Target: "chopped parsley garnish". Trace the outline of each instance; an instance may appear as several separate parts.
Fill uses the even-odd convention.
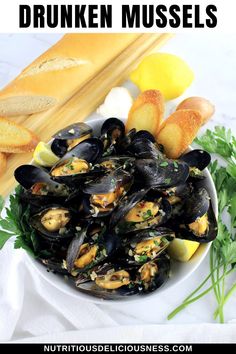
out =
[[[170,184],[171,182],[171,178],[167,178],[164,180],[165,184]]]
[[[140,257],[139,255],[138,261],[144,263],[148,260],[148,259],[147,255],[141,255]]]
[[[152,213],[153,212],[149,209],[144,213],[143,214],[142,218],[143,216],[143,220],[146,220],[153,216]]]
[[[160,163],[160,167],[167,167],[168,166],[168,162],[164,161],[165,162]]]

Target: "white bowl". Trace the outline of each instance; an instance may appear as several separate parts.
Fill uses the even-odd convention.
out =
[[[127,301],[144,301],[144,297],[150,296],[154,297],[161,293],[162,293],[171,289],[185,280],[198,268],[209,251],[211,244],[207,243],[208,244],[201,244],[194,255],[189,262],[184,263],[172,261],[171,274],[172,274],[169,280],[160,288],[151,294],[140,296],[130,296],[126,297],[122,300],[109,300],[109,304]],[[88,301],[96,303],[103,303],[108,300],[99,299],[89,295],[82,293],[75,288],[72,283],[61,276],[47,271],[45,266],[44,266],[38,261],[29,256],[28,259],[35,271],[41,275],[46,280],[60,291],[64,292],[67,296],[71,296]],[[217,196],[215,186],[209,171],[206,169],[204,173],[206,177],[204,181],[204,186],[208,191],[210,195],[214,211],[217,217],[218,210],[217,205]],[[101,124],[106,120],[102,118],[103,119],[95,119],[86,121],[93,129],[95,135],[99,135]]]

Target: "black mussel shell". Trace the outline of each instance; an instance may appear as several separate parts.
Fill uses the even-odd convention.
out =
[[[133,128],[126,134],[116,142],[116,147],[115,149],[117,154],[127,154],[127,151],[128,147],[131,143],[136,133],[136,129],[134,128]]]
[[[76,235],[76,236],[71,242],[68,249],[66,258],[67,270],[72,274],[82,273],[88,271],[96,265],[100,263],[117,251],[121,244],[120,239],[117,235],[110,231],[104,225],[98,232],[98,236],[95,242],[88,234],[89,228],[88,226]],[[95,258],[90,262],[92,263],[87,264],[82,268],[76,269],[75,262],[78,258],[79,253],[82,245],[89,244],[89,246],[97,246],[97,253]]]
[[[51,145],[51,150],[59,157],[61,157],[65,155],[68,149],[68,140],[71,140],[81,138],[92,133],[92,128],[86,124],[84,123],[75,123],[59,131],[54,135],[53,136],[54,139]]]
[[[15,170],[15,178],[20,185],[24,187],[25,190],[21,192],[21,198],[23,202],[28,203],[36,207],[41,208],[49,204],[56,203],[60,203],[64,202],[71,192],[67,186],[58,183],[52,180],[48,172],[38,167],[31,165],[22,165]]]
[[[188,224],[193,222],[198,218],[206,214],[210,206],[210,198],[209,194],[205,188],[200,188],[195,190],[194,190],[192,194],[187,198],[186,199],[183,208],[183,214],[181,217],[181,221]]]
[[[101,134],[102,136],[106,134],[109,135],[110,135],[115,131],[113,130],[117,130],[118,136],[119,138],[123,136],[125,132],[125,127],[124,123],[120,120],[116,118],[110,118],[106,120],[105,121],[101,128]]]
[[[80,247],[84,242],[86,235],[87,231],[87,227],[84,227],[79,233],[78,230],[76,236],[72,239],[67,251],[66,260],[66,267],[69,273],[70,273],[73,271],[74,267],[74,263],[78,255]]]
[[[129,190],[131,188],[133,181],[133,177],[127,172],[123,170],[119,169],[115,170],[108,174],[99,178],[84,184],[81,188],[86,195],[83,203],[85,214],[91,215],[97,217],[106,216],[110,214],[116,206],[117,202],[121,200]],[[109,194],[114,192],[122,187],[123,191],[117,200],[103,207],[103,206],[96,205],[91,201],[91,197],[97,195]]]
[[[168,280],[170,272],[170,260],[168,256],[162,254],[160,257],[155,259],[155,260],[148,262],[144,264],[138,269],[136,282],[138,283],[138,289],[140,294],[144,294],[149,293],[154,291],[160,287]],[[156,274],[149,279],[149,281],[144,281],[142,277],[142,271],[145,267],[152,267],[156,270]]]
[[[133,139],[133,140],[127,149],[127,152],[133,156],[140,159],[162,159],[163,155],[159,149],[160,148],[149,139],[142,137],[144,138],[139,138]]]
[[[82,137],[82,136],[87,135],[92,133],[92,128],[88,125],[87,124],[82,122],[78,122],[70,125],[54,134],[53,137],[55,139],[65,140],[69,140]]]
[[[70,210],[66,208],[59,205],[50,205],[46,208],[31,216],[30,223],[33,228],[44,238],[50,241],[51,242],[57,242],[73,237],[75,234],[75,229],[72,222],[73,220],[73,216]],[[65,213],[66,213],[65,218],[69,219],[68,220],[66,224],[58,230],[48,230],[42,223],[42,218],[46,213],[51,211],[52,210],[59,210],[60,213],[62,209]]]
[[[131,175],[127,172],[122,170],[116,170],[104,176],[100,177],[94,181],[91,181],[83,185],[82,190],[84,193],[92,195],[97,194],[103,194],[112,192],[116,190],[118,186],[124,186],[131,183],[133,179]]]
[[[148,191],[143,189],[144,190],[141,190],[136,193],[134,193],[128,197],[125,198],[122,204],[118,206],[111,216],[110,221],[110,228],[113,229],[116,225],[120,224],[119,223],[132,208],[140,201],[144,198]]]
[[[110,228],[113,229],[114,227],[117,233],[124,236],[125,234],[130,233],[137,230],[152,229],[165,223],[171,216],[171,206],[167,199],[162,197],[157,197],[153,191],[150,191],[150,194],[148,194],[148,190],[141,190],[127,197],[118,207],[113,213],[110,220]],[[133,208],[142,200],[145,202],[146,201],[156,202],[159,206],[159,210],[156,216],[148,217],[142,222],[130,222],[125,220],[126,214]]]
[[[182,212],[175,224],[174,222],[172,226],[176,228],[176,237],[179,238],[186,239],[203,243],[209,242],[215,239],[217,235],[217,222],[212,206],[209,195],[205,188],[200,188],[195,190],[191,196],[187,199],[183,207]],[[192,223],[201,222],[200,217],[206,218],[202,222],[207,222],[207,227],[206,231],[202,234],[198,234],[195,227],[191,227]]]
[[[165,159],[137,159],[135,163],[136,170],[137,174],[137,178],[139,178],[145,186],[155,188],[167,188],[181,184],[183,184],[187,179],[189,175],[189,169],[188,165],[184,162],[175,160]]]
[[[103,158],[99,160],[97,168],[98,166],[106,171],[116,170],[115,169],[121,168],[125,170],[129,170],[133,167],[135,160],[136,159],[130,156],[106,156],[108,157],[103,157]]]
[[[51,180],[49,173],[45,170],[36,166],[32,165],[21,165],[15,170],[14,175],[15,178],[18,183],[26,189],[28,190],[34,185],[37,183],[44,183],[49,184],[56,187],[56,186],[60,186],[59,184]]]
[[[102,154],[103,146],[101,140],[97,138],[90,138],[83,141],[77,145],[63,156],[63,158],[54,166],[52,167],[54,168],[59,165],[63,162],[73,157],[77,157],[86,161],[93,164],[94,163],[100,158]]]
[[[90,279],[95,277],[94,281],[84,282],[84,277],[77,279],[76,284],[78,290],[82,292],[102,299],[111,300],[121,300],[128,296],[134,295],[138,293],[138,288],[134,281],[136,276],[136,268],[124,267],[120,265],[115,264],[111,263],[107,263],[101,266],[96,268],[96,267],[91,270],[89,275],[87,275],[87,280],[90,275]],[[130,284],[125,284],[118,288],[112,290],[100,287],[96,283],[96,277],[104,276],[108,274],[112,274],[112,272],[122,271],[123,270],[129,273],[130,280]]]
[[[155,229],[148,229],[134,232],[124,239],[122,243],[125,247],[123,249],[125,253],[120,253],[119,258],[119,262],[123,264],[136,265],[140,265],[156,258],[160,256],[165,250],[168,246],[171,241],[175,238],[175,233],[170,229],[163,227],[158,227]],[[150,248],[150,241],[154,241]]]
[[[93,164],[101,157],[103,149],[103,145],[101,141],[97,138],[90,138],[85,140],[77,145],[63,156],[63,157],[57,164],[53,166],[50,172],[51,175],[56,168],[64,164],[72,158],[75,157],[84,160],[89,164]],[[67,185],[71,185],[76,184],[81,179],[86,178],[90,176],[95,176],[104,173],[99,169],[94,168],[89,170],[88,172],[71,174],[70,175],[54,176],[50,177],[54,180]]]
[[[201,171],[205,169],[210,163],[211,161],[211,157],[209,153],[203,150],[199,149],[195,149],[186,153],[179,158],[180,160],[185,162],[187,163],[189,167],[196,168]]]
[[[189,225],[185,224],[184,225],[180,225],[176,231],[176,237],[178,238],[195,241],[201,243],[207,243],[213,241],[217,236],[218,229],[217,224],[217,222],[211,203],[209,209],[207,213],[208,227],[206,231],[203,235],[198,235],[191,229],[190,229]]]
[[[150,141],[155,144],[156,142],[155,137],[149,132],[145,130],[139,130],[139,131],[135,133],[132,139],[132,141],[134,141],[138,139],[146,139]]]

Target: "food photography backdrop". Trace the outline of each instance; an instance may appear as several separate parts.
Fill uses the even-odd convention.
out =
[[[179,338],[186,342],[217,340],[216,336],[211,335],[211,328],[207,323],[214,323],[213,314],[216,307],[215,297],[212,292],[186,308],[171,320],[167,320],[168,315],[190,292],[196,288],[209,273],[209,254],[204,260],[197,270],[186,280],[179,285],[158,296],[158,291],[152,296],[138,302],[103,304],[88,303],[67,295],[61,292],[55,288],[31,269],[28,257],[23,250],[13,250],[13,243],[11,239],[0,252],[0,337],[1,341],[22,340],[33,341],[32,337],[37,337],[41,341],[76,340],[73,336],[73,331],[82,330],[75,335],[77,339],[83,341],[91,341],[89,329],[94,329],[94,341],[99,338],[106,342],[122,340],[130,341],[148,339],[148,326],[145,330],[137,325],[167,325],[168,333],[164,331],[162,327],[156,327],[152,338],[178,342],[178,331],[182,332]],[[207,124],[201,128],[200,135],[207,129],[213,130],[216,125],[231,129],[232,133],[236,136],[236,103],[235,99],[236,85],[236,35],[203,33],[177,34],[171,38],[158,50],[162,52],[176,54],[186,61],[193,71],[195,77],[192,84],[179,98],[166,102],[166,117],[175,110],[176,105],[186,97],[195,96],[200,96],[210,100],[215,106],[215,114]],[[52,34],[0,34],[0,88],[2,88],[20,73],[20,71],[63,36]],[[225,305],[225,323],[236,323],[236,292]],[[219,331],[218,341],[232,341],[232,327],[227,331],[226,327],[217,327]],[[128,74],[126,80],[120,84],[129,89],[132,96],[136,97],[139,92],[138,88],[128,80]],[[235,281],[235,272],[228,280],[229,288]],[[95,111],[87,119],[95,119],[101,117]],[[69,337],[62,337],[66,331],[71,331]],[[63,119],[63,125],[67,125],[66,113]],[[151,326],[149,332],[150,337],[153,330]],[[158,328],[161,337],[157,337]],[[179,327],[171,327],[178,323]],[[107,328],[105,333],[101,328]],[[0,179],[0,193],[2,187]],[[120,325],[126,326],[119,329]]]

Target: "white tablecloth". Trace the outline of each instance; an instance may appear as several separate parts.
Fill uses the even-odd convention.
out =
[[[207,318],[211,319],[211,315],[214,309],[212,296],[206,298],[187,309],[172,321],[167,323],[166,316],[176,306],[191,287],[184,285],[177,287],[171,292],[165,293],[158,297],[151,297],[138,304],[127,303],[115,305],[98,305],[80,300],[64,294],[50,284],[33,270],[24,251],[20,250],[14,250],[11,240],[0,253],[0,341],[6,341],[17,340],[29,342],[112,342],[133,342],[137,343],[148,342],[166,342],[170,343],[195,342],[236,342],[236,321],[231,320],[231,324],[220,325],[205,323]],[[229,318],[233,318],[232,310]]]

